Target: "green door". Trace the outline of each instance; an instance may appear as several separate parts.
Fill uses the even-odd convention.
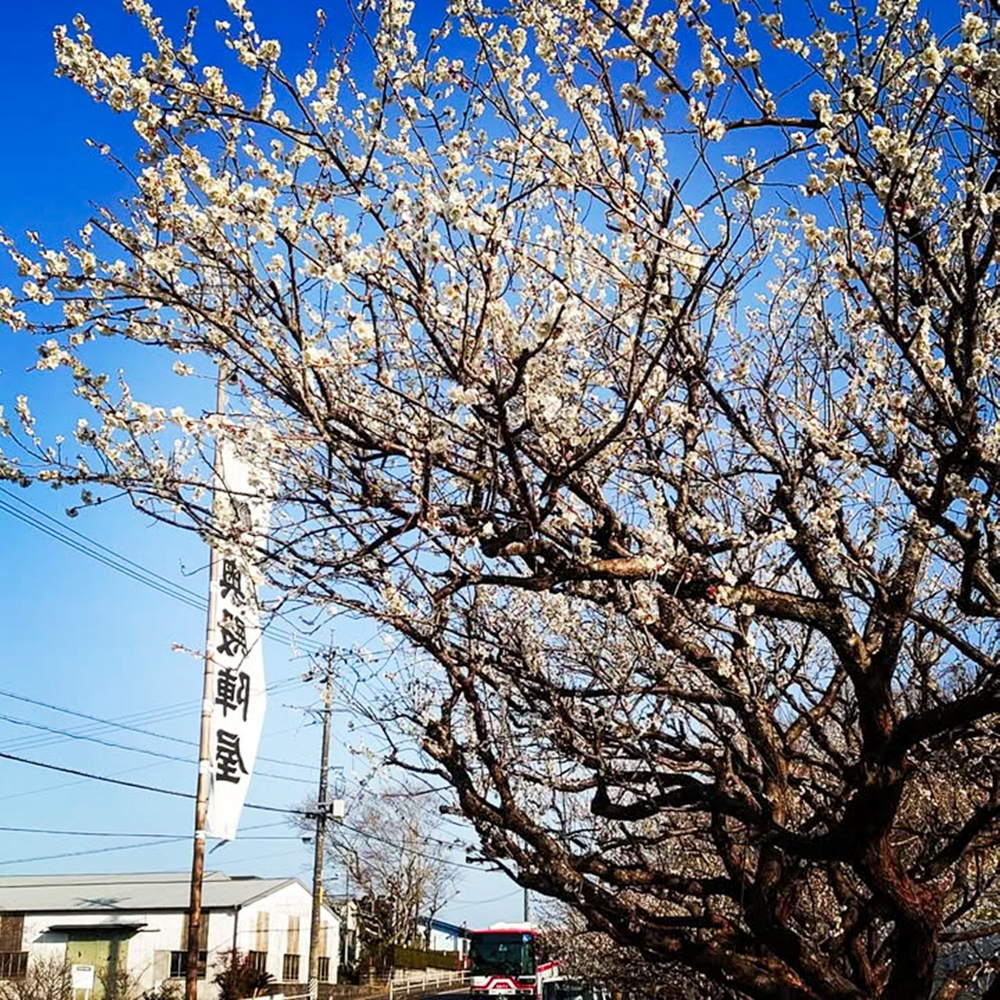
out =
[[[127,978],[127,954],[128,938],[116,935],[110,938],[105,930],[92,936],[79,935],[67,941],[66,956],[69,965],[93,965],[95,969],[94,991],[90,995],[90,1000],[121,1000],[128,995]],[[73,1000],[82,1000],[80,996]]]

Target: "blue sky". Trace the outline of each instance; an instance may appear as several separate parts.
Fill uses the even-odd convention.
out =
[[[0,579],[0,754],[180,792],[193,792],[202,664],[194,652],[203,648],[204,614],[196,604],[206,588],[206,554],[197,539],[145,521],[122,500],[69,521],[63,513],[73,497],[40,490],[4,489],[0,494],[0,531],[5,571]],[[31,228],[55,244],[87,219],[91,203],[109,203],[128,194],[128,179],[84,143],[88,136],[124,151],[132,147],[130,122],[93,103],[81,90],[53,76],[52,27],[84,12],[99,45],[138,54],[142,34],[115,0],[50,0],[9,5],[0,39],[0,105],[4,111],[5,139],[0,147],[0,226],[16,237]],[[113,871],[183,870],[189,868],[193,805],[185,799],[112,785],[0,757],[0,874]],[[321,732],[305,709],[318,703],[315,690],[300,680],[310,660],[295,646],[268,638],[264,651],[272,692],[250,802],[278,808],[293,807],[314,790]],[[310,878],[311,853],[279,813],[245,810],[239,838],[210,855],[208,866],[234,873]],[[31,343],[0,330],[0,403],[9,411],[17,394],[27,391],[43,424],[69,430],[76,417],[53,379],[37,380],[24,374],[34,357]],[[503,877],[463,870],[457,898],[441,913],[444,918],[473,925],[520,917],[521,891]],[[262,34],[280,36],[286,52],[301,50],[314,31],[316,2],[271,2],[253,5]],[[356,773],[344,748],[348,719],[340,713],[334,723],[334,762],[344,767],[349,784]],[[227,14],[221,1],[202,3],[202,37],[213,37],[212,21]],[[187,5],[171,1],[155,5],[170,27],[182,25]],[[339,645],[372,644],[372,636],[346,625],[332,639]],[[130,559],[138,581],[74,548],[85,547],[114,562]],[[164,579],[174,597],[146,586],[152,573]],[[14,280],[7,263],[1,263],[0,283]],[[460,831],[442,825],[441,837],[452,839]],[[71,831],[115,836],[70,836]],[[177,838],[160,844],[156,835]]]

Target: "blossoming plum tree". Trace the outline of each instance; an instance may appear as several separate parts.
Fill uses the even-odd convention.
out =
[[[297,60],[260,32],[241,0],[215,26],[233,65],[202,65],[203,26],[172,39],[144,0],[125,0],[152,40],[141,61],[101,51],[83,19],[54,35],[59,71],[136,125],[138,151],[103,151],[134,171],[135,195],[56,247],[5,238],[24,284],[0,293],[0,320],[39,341],[38,378],[66,372],[86,410],[70,446],[45,439],[24,396],[4,423],[3,477],[80,488],[85,504],[114,488],[154,516],[210,533],[208,443],[229,436],[268,474],[276,515],[263,558],[272,584],[291,599],[346,608],[402,636],[411,648],[389,700],[366,699],[395,760],[445,779],[487,857],[530,888],[571,905],[594,930],[748,998],[953,998],[975,983],[1000,998],[994,963],[975,946],[994,931],[1000,809],[1000,590],[997,252],[1000,245],[1000,14],[972,0],[956,25],[912,0],[810,6],[681,0],[659,6],[603,0],[454,0],[433,31],[407,0],[350,10],[350,34],[331,48],[322,13],[315,44]],[[95,364],[95,342],[106,336],[146,346],[182,375],[226,371],[230,408],[198,415],[144,399]]]

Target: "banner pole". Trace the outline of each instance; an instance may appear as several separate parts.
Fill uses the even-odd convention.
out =
[[[206,837],[206,824],[211,766],[210,751],[211,722],[214,697],[215,659],[213,648],[218,576],[218,557],[216,546],[209,544],[209,587],[204,664],[203,691],[201,712],[198,772],[187,937],[187,957],[185,999],[196,1000],[200,965],[200,934],[202,911],[202,887],[204,872]],[[216,411],[220,415],[224,412],[225,404],[224,372],[220,362],[216,391]],[[218,467],[219,446],[216,438],[213,457],[213,517],[216,512],[218,489]]]

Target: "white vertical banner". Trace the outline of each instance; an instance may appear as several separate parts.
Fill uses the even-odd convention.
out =
[[[262,731],[266,704],[266,688],[261,637],[256,560],[257,547],[266,535],[270,504],[263,498],[259,473],[242,457],[228,437],[220,437],[216,452],[216,493],[214,507],[216,526],[227,540],[213,544],[210,578],[212,597],[208,632],[209,654],[213,668],[209,784],[206,831],[209,836],[227,841],[235,838]]]

